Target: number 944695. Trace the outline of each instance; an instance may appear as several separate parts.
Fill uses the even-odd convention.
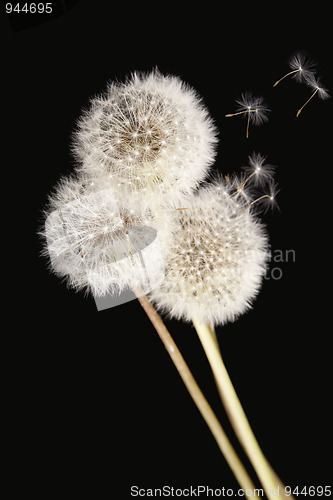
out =
[[[5,3],[6,13],[9,14],[15,13],[17,14],[21,13],[40,14],[46,13],[47,14],[52,13],[52,2],[45,3],[26,3],[22,4],[18,3],[15,4],[11,3]]]

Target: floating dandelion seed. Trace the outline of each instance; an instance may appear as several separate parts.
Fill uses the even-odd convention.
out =
[[[316,94],[318,94],[319,98],[324,100],[329,98],[330,96],[327,90],[320,83],[320,79],[313,76],[311,78],[307,79],[306,84],[313,90],[314,90],[312,95],[310,97],[305,103],[298,111],[296,115],[297,118],[303,109]]]
[[[244,172],[248,175],[245,180],[244,185],[251,180],[256,185],[262,185],[272,180],[274,175],[275,169],[276,167],[272,165],[266,163],[266,157],[258,153],[253,152],[248,158],[248,164],[243,168]]]
[[[268,187],[268,192],[260,196],[252,201],[251,202],[245,209],[246,210],[250,209],[252,207],[256,204],[258,203],[259,205],[263,207],[263,211],[266,212],[270,209],[274,208],[278,208],[276,198],[279,191],[277,184],[273,182],[271,182]]]
[[[270,109],[266,105],[262,97],[258,97],[254,96],[251,92],[244,92],[240,98],[236,100],[237,106],[235,113],[224,115],[227,117],[231,117],[241,115],[247,116],[246,138],[248,138],[249,132],[249,126],[250,122],[255,125],[259,125],[268,120],[267,116]]]
[[[301,82],[302,81],[307,81],[308,79],[313,77],[314,73],[315,63],[309,59],[308,59],[301,53],[297,53],[291,57],[289,63],[289,67],[293,70],[286,74],[281,78],[274,83],[273,87],[277,86],[279,83],[287,77],[290,76]]]

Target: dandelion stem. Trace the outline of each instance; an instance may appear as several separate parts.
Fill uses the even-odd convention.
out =
[[[302,110],[315,95],[318,91],[319,89],[317,88],[307,101],[305,103],[298,111],[296,115],[296,117],[298,117]]]
[[[280,487],[280,489],[281,497],[286,500],[288,498],[292,500],[295,500],[293,496],[292,495],[288,495],[288,497],[285,493],[285,486],[281,479],[278,476],[269,463],[268,463],[271,473],[276,484],[277,483]],[[209,331],[216,346],[221,356],[221,353],[219,344],[215,330],[213,326],[209,325]],[[223,399],[222,392],[218,385],[217,384],[217,388],[221,398],[221,399],[223,403]]]
[[[239,191],[243,189],[244,189],[245,186],[248,182],[257,172],[255,171],[247,177],[243,182],[241,185],[234,194],[235,194]]]
[[[243,210],[245,211],[249,209],[249,208],[257,202],[261,200],[266,198],[270,198],[273,199],[271,195],[265,194],[254,200]]]
[[[243,190],[248,181],[257,173],[255,172],[254,172],[248,176],[242,183],[230,196],[231,197],[238,195],[236,194]]]
[[[290,75],[296,73],[300,71],[300,69],[295,69],[297,70],[294,70],[284,75],[284,76],[274,83],[273,87],[277,86],[281,81]]]
[[[231,117],[246,113],[247,111],[246,109],[245,111],[241,111],[236,113],[230,114],[226,114],[225,117]]]
[[[242,407],[225,366],[223,362],[221,354],[218,348],[216,339],[214,340],[211,329],[208,325],[193,318],[193,324],[197,332],[210,364],[216,381],[218,385],[222,400],[229,418],[232,424],[236,434],[255,470],[268,498],[272,500],[283,497],[279,493],[278,484],[276,477],[272,472],[271,468],[259,446]]]
[[[139,287],[132,287],[132,289],[157,332],[180,375],[187,389],[207,424],[228,464],[245,494],[248,490],[248,498],[259,498],[255,494],[255,487],[251,479],[235,451],[216,416],[213,411],[196,382],[178,348],[160,316]]]
[[[248,138],[249,132],[250,115],[250,113],[248,113],[248,114],[247,123],[246,134],[246,138]]]
[[[232,114],[228,114],[224,116],[226,117],[230,117],[235,116],[242,114],[253,112],[257,111],[254,109],[246,109],[246,110],[238,112]]]

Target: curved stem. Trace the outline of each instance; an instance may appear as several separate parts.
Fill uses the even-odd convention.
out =
[[[290,75],[296,73],[300,71],[301,70],[298,69],[294,70],[284,75],[284,76],[274,83],[273,87],[277,86],[281,81]]]
[[[297,118],[303,109],[316,94],[318,91],[318,90],[317,88],[314,92],[301,108],[299,109],[296,115]]]
[[[226,114],[225,117],[229,117],[238,116],[238,115],[248,113],[257,111],[254,109],[245,109],[245,110],[230,114]]]
[[[267,194],[265,194],[254,200],[244,209],[244,211],[248,210],[250,207],[259,201],[265,198],[272,198],[272,196]]]
[[[239,484],[248,498],[254,498],[258,500],[259,496],[255,495],[255,487],[250,477],[245,469],[212,409],[203,394],[195,380],[179,350],[160,316],[139,287],[132,286],[132,288],[140,303],[156,330],[165,347],[180,375],[187,389],[214,437],[220,449],[237,480]]]

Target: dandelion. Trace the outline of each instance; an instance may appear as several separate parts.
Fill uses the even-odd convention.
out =
[[[269,258],[267,234],[256,214],[261,204],[274,201],[273,167],[266,164],[266,158],[253,152],[241,178],[219,178],[194,193],[194,189],[204,180],[214,157],[217,133],[209,114],[196,93],[176,77],[164,76],[156,70],[146,75],[135,73],[124,83],[111,83],[102,95],[93,99],[78,123],[73,149],[79,162],[75,176],[62,180],[50,197],[49,205],[45,212],[44,254],[48,256],[52,270],[76,290],[84,289],[99,296],[121,292],[124,288],[131,287],[157,331],[185,384],[244,491],[253,491],[253,484],[193,378],[163,322],[144,294],[148,291],[157,307],[180,319],[193,322],[215,375],[222,399],[239,438],[270,500],[274,498],[272,492],[280,482],[260,450],[225,369],[215,338],[214,325],[233,321],[250,308],[260,288]],[[245,92],[238,101],[237,114],[247,117],[246,138],[250,123],[258,125],[267,119],[268,109],[262,98]],[[268,185],[270,191],[254,199],[252,187]]]
[[[237,106],[235,113],[225,115],[226,117],[230,117],[240,115],[247,116],[246,138],[248,138],[249,132],[249,126],[250,122],[255,125],[259,125],[268,120],[267,114],[270,110],[266,105],[262,97],[256,97],[250,92],[244,92],[240,98],[236,100]]]
[[[163,276],[163,261],[161,253],[160,241],[162,234],[170,224],[167,211],[156,214],[147,206],[139,205],[118,199],[111,188],[98,189],[96,185],[74,177],[62,180],[51,197],[46,213],[45,228],[42,232],[45,242],[44,253],[49,259],[50,267],[55,274],[66,280],[69,286],[77,290],[85,289],[96,296],[119,293],[137,283],[145,289],[157,284]]]
[[[327,100],[330,96],[327,90],[322,86],[319,78],[316,78],[313,76],[307,80],[307,84],[313,91],[312,95],[310,97],[305,103],[298,111],[296,115],[298,117],[299,115],[303,109],[316,94],[318,94],[319,98],[323,100]]]
[[[180,199],[197,187],[198,183],[204,179],[215,155],[215,146],[217,142],[217,131],[209,114],[196,92],[177,77],[173,76],[164,76],[157,70],[147,74],[134,73],[125,83],[111,83],[103,94],[91,100],[90,106],[79,120],[77,130],[74,135],[73,151],[79,162],[78,170],[84,172],[91,177],[102,174],[111,178],[115,188],[119,187],[125,196],[134,192],[140,192],[142,196],[171,200]]]
[[[274,83],[273,87],[277,86],[282,80],[289,76],[291,76],[300,82],[302,81],[306,81],[314,76],[314,70],[315,66],[314,62],[307,58],[301,53],[297,53],[290,58],[289,65],[291,71],[286,74],[281,78]]]
[[[214,374],[225,408],[239,438],[264,487],[267,497],[273,500],[272,489],[281,483],[265,458],[253,433],[222,360],[214,330],[214,325],[233,321],[241,314],[248,310],[259,290],[265,271],[269,256],[267,236],[263,227],[245,204],[240,192],[233,196],[235,182],[219,179],[212,184],[200,189],[191,199],[187,211],[175,213],[176,221],[174,232],[165,260],[165,277],[160,286],[150,292],[150,297],[157,308],[176,318],[193,322]],[[258,158],[259,163],[263,165],[262,156]]]
[[[151,291],[151,296],[157,307],[180,319],[190,321],[195,316],[210,324],[222,324],[234,320],[248,309],[259,290],[268,257],[268,246],[266,234],[262,226],[249,210],[245,210],[246,205],[240,196],[232,198],[233,184],[220,180],[210,186],[200,189],[198,193],[191,198],[186,211],[175,213],[175,230],[165,257],[165,277],[160,286]]]

